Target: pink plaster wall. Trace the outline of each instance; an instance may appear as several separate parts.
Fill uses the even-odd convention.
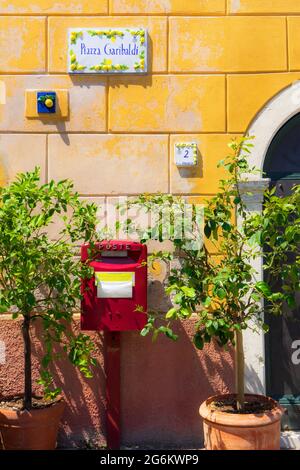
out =
[[[122,349],[121,357],[122,445],[159,448],[192,447],[202,447],[202,427],[198,412],[199,404],[210,394],[232,390],[233,383],[232,362],[231,354],[211,345],[202,353],[195,349],[190,339],[194,323],[190,321],[179,327],[180,339],[176,344],[162,336],[154,345],[150,338],[143,338],[137,333],[122,333],[121,345]],[[99,364],[95,369],[94,378],[90,380],[85,379],[65,360],[58,362],[55,367],[55,383],[62,387],[67,404],[59,436],[59,445],[63,447],[105,446],[105,377],[103,361],[103,337],[101,333],[92,334],[99,351],[97,357]],[[0,396],[22,392],[23,377],[22,372],[22,342],[19,332],[18,322],[3,318],[0,322],[0,341],[5,341],[6,351],[6,363],[0,366]],[[37,358],[41,353],[40,335],[38,331],[34,335],[34,377],[37,378],[38,363]]]

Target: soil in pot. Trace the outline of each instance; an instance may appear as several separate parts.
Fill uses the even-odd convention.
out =
[[[21,397],[8,397],[10,398],[0,400],[0,447],[4,450],[53,450],[56,446],[57,436],[59,425],[65,406],[65,402],[60,398],[50,402],[42,398],[36,397],[33,400],[33,405],[31,410],[25,410],[23,407],[23,402]]]
[[[280,421],[284,410],[278,403],[270,398],[258,395],[246,395],[245,410],[241,411],[236,408],[236,395],[223,395],[211,397],[202,404],[200,408],[200,414],[203,419],[205,444],[207,450],[279,450],[280,446]]]
[[[266,411],[272,410],[274,407],[274,403],[267,401],[262,401],[258,399],[253,398],[252,400],[246,399],[245,401],[243,410],[238,409],[237,405],[237,401],[235,397],[223,397],[225,398],[218,399],[210,403],[210,409],[213,410],[227,413],[240,414],[252,414],[263,413]]]

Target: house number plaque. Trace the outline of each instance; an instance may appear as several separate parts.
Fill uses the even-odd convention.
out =
[[[177,143],[176,142],[174,151],[175,159],[175,164],[179,167],[184,167],[193,166],[197,165],[198,159],[198,152],[197,143],[195,142],[186,142],[182,143]]]

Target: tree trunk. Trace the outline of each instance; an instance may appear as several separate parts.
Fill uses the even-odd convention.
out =
[[[30,326],[30,316],[24,316],[24,320],[22,325],[22,329],[24,348],[24,397],[23,402],[24,408],[28,410],[32,408],[32,374],[31,353],[31,349]]]
[[[241,330],[236,330],[235,335],[235,379],[236,383],[237,405],[237,410],[244,410],[245,394],[245,364],[244,359],[243,338],[243,334]]]

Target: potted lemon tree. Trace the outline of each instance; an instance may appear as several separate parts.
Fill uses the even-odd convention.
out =
[[[236,390],[231,394],[211,397],[201,405],[200,411],[204,424],[205,445],[207,449],[278,449],[280,440],[280,422],[283,410],[277,402],[266,396],[245,394],[245,370],[243,332],[246,328],[268,330],[268,326],[264,321],[263,301],[267,312],[279,314],[285,301],[291,306],[295,301],[295,292],[299,287],[300,191],[295,190],[288,200],[277,198],[272,191],[266,194],[266,202],[262,215],[252,215],[248,213],[239,187],[244,175],[256,170],[249,168],[248,157],[253,144],[245,138],[230,142],[231,154],[220,163],[228,170],[228,177],[220,182],[220,188],[216,195],[207,201],[204,208],[203,221],[205,240],[202,244],[202,231],[197,229],[198,224],[194,206],[192,229],[187,237],[176,237],[176,222],[178,218],[178,210],[184,213],[185,201],[180,197],[169,195],[141,195],[129,205],[140,205],[159,214],[164,212],[163,206],[168,205],[170,230],[178,259],[176,268],[171,270],[166,287],[166,293],[171,296],[173,306],[162,319],[162,314],[152,313],[142,335],[163,333],[173,340],[178,339],[171,328],[174,321],[185,321],[193,316],[197,316],[194,343],[199,350],[214,339],[223,347],[233,346],[235,351]],[[266,267],[270,276],[281,276],[280,288],[274,291],[270,285],[263,281],[256,282],[252,259],[261,255],[265,246]],[[144,232],[143,242],[154,236],[162,240],[166,228],[163,216],[157,216],[157,225]],[[172,255],[166,251],[152,254],[149,263],[156,258],[168,260]],[[280,238],[277,231],[286,226],[291,215],[299,221],[288,230],[281,230]],[[289,266],[287,252],[298,253],[297,265]],[[241,224],[235,223],[238,215]]]
[[[91,376],[94,362],[93,353],[94,348],[89,336],[73,333],[71,326],[73,313],[78,307],[77,303],[80,297],[80,279],[90,275],[89,268],[80,262],[74,255],[74,246],[84,240],[93,240],[95,232],[96,215],[96,207],[80,200],[70,181],[50,182],[46,184],[40,184],[39,168],[31,172],[18,175],[15,181],[5,187],[0,188],[0,302],[1,314],[6,315],[8,311],[19,325],[24,345],[24,393],[20,396],[1,396],[0,417],[1,444],[4,449],[55,449],[59,422],[65,406],[59,390],[52,384],[51,365],[53,360],[64,360],[64,354],[87,377]],[[36,326],[41,326],[44,357],[40,358],[41,367],[39,384],[44,387],[44,395],[36,396],[35,387],[32,381],[32,339]],[[62,350],[58,355],[57,346]]]

